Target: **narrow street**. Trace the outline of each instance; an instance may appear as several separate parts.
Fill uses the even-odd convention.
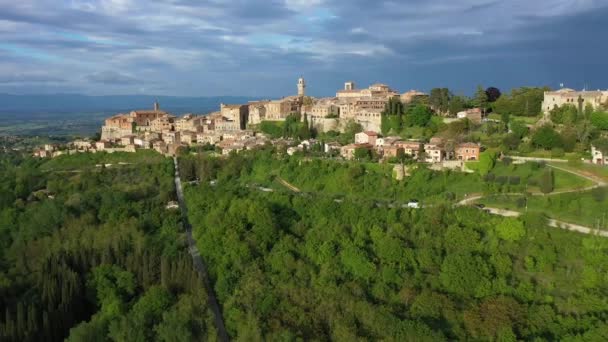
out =
[[[225,326],[221,310],[212,286],[207,270],[192,234],[192,228],[189,222],[186,204],[183,193],[183,189],[179,175],[178,163],[176,157],[174,157],[175,175],[175,183],[178,200],[182,214],[182,219],[184,226],[190,253],[193,259],[193,264],[196,270],[202,277],[208,296],[208,302],[211,310],[214,316],[214,321],[218,334],[218,339],[221,341],[230,341]]]

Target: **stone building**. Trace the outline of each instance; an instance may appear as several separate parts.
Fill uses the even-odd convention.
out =
[[[591,162],[598,165],[608,165],[608,153],[605,153],[601,150],[592,145],[591,150],[592,157]]]
[[[456,146],[455,151],[456,159],[464,161],[474,161],[479,160],[480,150],[480,145],[473,143],[463,143]]]
[[[362,144],[366,143],[372,145],[376,145],[376,141],[378,137],[377,133],[373,131],[362,131],[364,132],[356,133],[355,136],[355,144]]]
[[[568,104],[578,107],[580,98],[582,107],[585,108],[588,103],[595,109],[599,108],[599,107],[608,103],[608,91],[603,91],[599,90],[595,91],[578,91],[567,88],[559,89],[561,90],[544,92],[544,99],[542,103],[542,107],[543,113],[548,114],[553,108]]]
[[[417,98],[421,98],[428,97],[428,94],[421,92],[417,90],[411,90],[404,93],[400,95],[401,102],[405,103],[403,104],[408,104],[412,102]]]
[[[266,120],[266,111],[267,109],[266,104],[271,101],[255,101],[249,103],[249,114],[248,123],[254,125],[258,124],[265,120]]]
[[[337,100],[334,98],[329,98],[325,99],[321,99],[312,105],[309,111],[307,111],[311,118],[325,118],[329,116],[338,116],[340,112],[340,108],[337,104]]]
[[[233,105],[221,104],[220,108],[221,116],[228,119],[228,121],[232,121],[237,125],[239,129],[245,129],[248,121],[249,111],[249,105]]]
[[[444,150],[441,145],[429,143],[428,143],[424,145],[425,158],[425,162],[430,163],[438,163],[443,161],[444,159]]]
[[[481,108],[472,108],[457,113],[457,118],[459,119],[463,119],[465,118],[476,124],[481,124],[482,120],[483,117]]]
[[[155,119],[151,122],[150,127],[150,131],[158,133],[166,131],[170,131],[174,130],[174,117],[170,116],[163,116]]]
[[[300,77],[298,81],[297,87],[298,91],[298,96],[300,97],[304,97],[305,95],[306,84],[304,78],[302,77]]]
[[[139,131],[148,131],[152,130],[152,122],[157,119],[163,117],[169,117],[169,114],[161,110],[160,109],[158,102],[154,102],[154,110],[140,110],[132,111],[128,114],[118,114],[106,119],[104,124],[102,127],[102,133],[101,138],[104,140],[114,141],[119,139],[123,136]]]

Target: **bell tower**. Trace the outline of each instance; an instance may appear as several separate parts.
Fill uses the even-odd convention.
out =
[[[158,111],[160,110],[160,106],[157,100],[155,100],[154,105],[154,111]]]
[[[305,95],[306,84],[304,78],[302,77],[301,76],[298,80],[297,89],[298,87],[298,96],[300,97],[304,97]]]

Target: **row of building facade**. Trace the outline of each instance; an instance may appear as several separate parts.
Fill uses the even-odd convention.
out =
[[[453,141],[445,141],[444,139],[436,137],[425,143],[418,141],[414,141],[404,140],[399,137],[380,137],[377,132],[369,131],[366,131],[355,134],[355,143],[340,147],[340,155],[346,159],[353,159],[356,150],[361,148],[376,151],[384,160],[403,155],[408,156],[413,159],[429,163],[440,163],[453,160],[462,161],[478,161],[481,148],[479,144],[469,142],[461,143],[457,143]]]

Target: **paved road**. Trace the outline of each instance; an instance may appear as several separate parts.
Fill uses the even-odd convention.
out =
[[[199,252],[192,234],[192,228],[189,222],[186,204],[184,199],[183,190],[179,174],[177,159],[178,158],[174,157],[175,173],[175,182],[177,195],[182,213],[182,218],[187,237],[187,241],[189,248],[189,252],[192,256],[193,260],[193,264],[196,270],[202,277],[206,291],[207,291],[210,308],[214,316],[214,321],[218,334],[219,341],[230,341],[226,331],[221,310],[215,294],[208,274],[207,269]]]

